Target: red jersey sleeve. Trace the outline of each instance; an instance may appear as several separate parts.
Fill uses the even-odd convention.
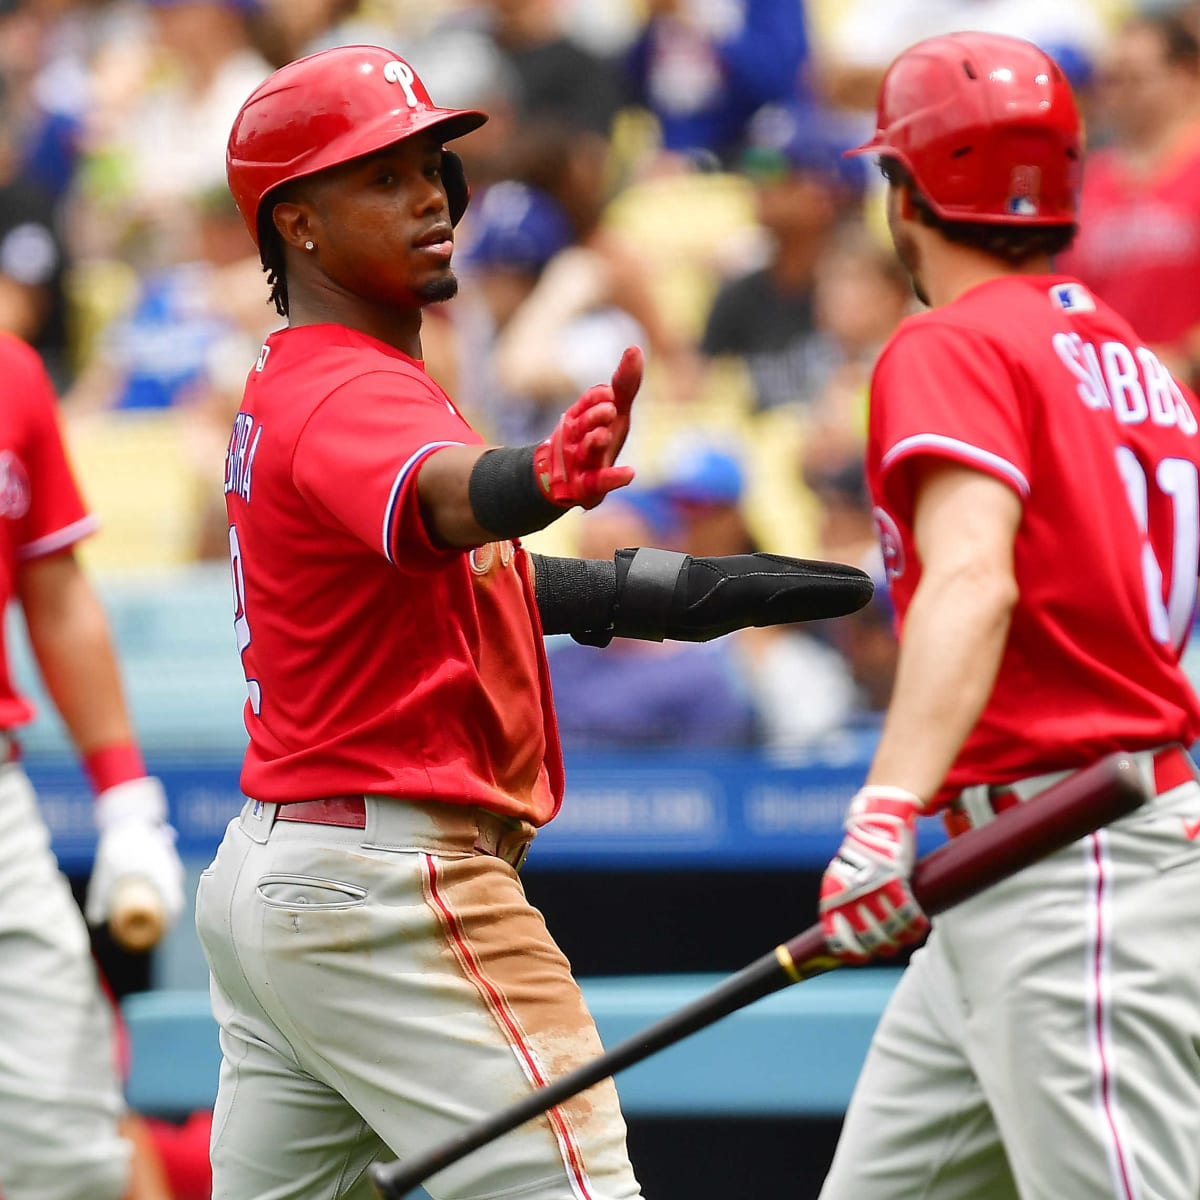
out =
[[[28,560],[64,549],[94,531],[99,522],[87,510],[68,460],[59,424],[57,400],[52,383],[35,353],[31,350],[26,354],[5,356],[6,384],[11,395],[19,397],[26,410],[28,438],[25,451],[29,481],[29,506],[20,522],[16,545],[18,559]]]
[[[954,461],[992,475],[1013,488],[1024,501],[1030,488],[1029,439],[1019,377],[1000,347],[977,333],[924,316],[911,319],[880,358],[872,385],[871,436],[886,496],[898,511],[908,511],[911,499],[911,465],[919,458],[931,456]]]
[[[311,505],[399,566],[447,553],[431,543],[418,508],[415,482],[418,467],[430,453],[449,445],[482,444],[482,440],[434,385],[413,374],[378,370],[358,377],[333,391],[315,409],[298,437],[293,462],[293,478],[297,488]]]

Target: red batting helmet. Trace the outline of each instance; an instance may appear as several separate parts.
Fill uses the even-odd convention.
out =
[[[906,50],[891,64],[880,86],[875,137],[848,154],[874,153],[900,161],[937,215],[946,220],[1027,226],[1069,225],[1075,222],[1082,167],[1081,123],[1070,86],[1058,64],[1034,44],[1014,37],[981,33],[956,33],[924,40]]]
[[[231,192],[256,245],[259,241],[259,216],[264,197],[280,185],[379,150],[425,130],[437,128],[448,141],[480,127],[488,118],[482,111],[443,109],[434,105],[419,77],[408,63],[389,50],[377,46],[353,45],[322,51],[286,64],[266,79],[243,104],[233,124],[227,147],[227,177]],[[445,173],[451,217],[455,224],[466,208],[468,195],[460,163],[454,162]]]

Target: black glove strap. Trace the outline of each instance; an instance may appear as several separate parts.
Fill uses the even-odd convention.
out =
[[[687,569],[692,560],[690,555],[649,547],[619,550],[615,556],[617,571],[617,597],[614,613],[614,635],[619,636],[661,642],[666,636],[680,583],[686,587]]]

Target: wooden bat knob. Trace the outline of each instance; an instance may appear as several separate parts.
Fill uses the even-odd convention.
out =
[[[115,889],[108,924],[111,935],[123,949],[133,952],[145,952],[157,943],[165,931],[165,914],[158,892],[149,881],[141,878],[130,878],[119,883]]]

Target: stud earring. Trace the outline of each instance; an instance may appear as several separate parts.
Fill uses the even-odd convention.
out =
[[[306,240],[305,245],[305,249],[311,253],[315,248],[315,243],[311,240]]]

